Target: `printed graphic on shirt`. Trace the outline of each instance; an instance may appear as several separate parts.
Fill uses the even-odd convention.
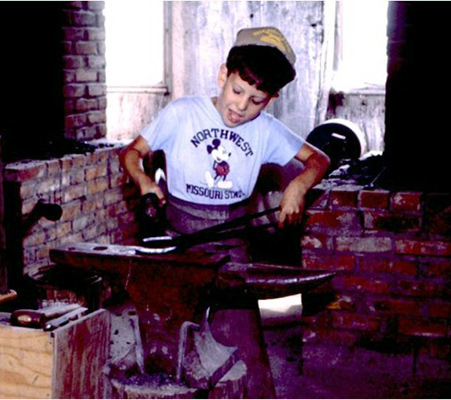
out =
[[[214,139],[211,145],[207,145],[207,151],[211,156],[213,160],[212,171],[206,171],[205,176],[208,187],[211,188],[216,184],[218,188],[225,189],[229,189],[233,187],[233,182],[226,179],[230,171],[230,166],[228,162],[229,158],[231,157],[232,153],[227,151],[226,149],[221,143],[220,139]]]
[[[237,187],[237,182],[233,182],[230,176],[233,166],[237,166],[232,161],[238,151],[246,157],[252,157],[254,154],[251,144],[237,133],[233,131],[225,129],[212,128],[202,130],[193,135],[190,141],[195,150],[199,152],[199,158],[208,157],[209,161],[209,165],[208,169],[201,172],[202,177],[199,177],[202,184],[186,183],[186,193],[196,197],[200,197],[212,200],[225,200],[240,201],[248,195]]]

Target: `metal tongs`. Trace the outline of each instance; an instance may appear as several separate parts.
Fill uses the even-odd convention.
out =
[[[143,247],[138,250],[139,253],[150,254],[159,254],[188,248],[195,245],[213,242],[236,237],[251,229],[264,229],[276,226],[277,222],[270,223],[253,226],[249,226],[249,222],[255,219],[280,211],[280,206],[252,214],[241,216],[241,217],[188,234],[182,234],[176,237],[166,236],[147,237],[142,239],[142,243]]]

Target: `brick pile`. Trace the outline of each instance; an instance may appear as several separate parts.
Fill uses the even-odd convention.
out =
[[[346,185],[333,188],[316,187],[322,194],[307,214],[305,230],[301,243],[303,254],[302,264],[305,269],[336,271],[337,275],[328,287],[317,293],[305,298],[306,316],[305,320],[310,330],[316,334],[318,340],[333,340],[350,344],[391,342],[395,347],[406,341],[416,340],[421,342],[429,353],[443,357],[451,355],[450,337],[451,307],[451,195],[447,194],[412,192],[392,192],[380,189],[366,190],[359,186]],[[325,296],[327,291],[329,302],[318,312],[308,313],[318,299]]]

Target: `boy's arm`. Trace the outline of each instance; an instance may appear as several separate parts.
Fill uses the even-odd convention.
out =
[[[146,156],[152,154],[151,150],[146,141],[142,136],[139,136],[122,150],[119,156],[120,162],[122,167],[138,187],[142,196],[148,193],[155,193],[158,197],[162,205],[165,202],[164,195],[161,189],[153,180],[150,176],[145,173],[142,165],[142,161]]]
[[[279,226],[283,226],[285,222],[292,224],[300,223],[302,219],[306,193],[314,186],[319,183],[327,171],[330,165],[329,157],[325,153],[305,141],[303,145],[295,157],[304,164],[304,169],[300,174],[289,183],[283,194],[281,201],[281,210],[279,218]]]

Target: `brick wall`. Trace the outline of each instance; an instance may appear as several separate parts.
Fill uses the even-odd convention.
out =
[[[337,275],[328,287],[323,288],[305,298],[305,320],[308,327],[320,341],[330,340],[352,344],[372,346],[383,343],[386,350],[392,345],[399,350],[404,342],[411,343],[415,337],[432,356],[445,357],[450,356],[451,287],[451,195],[415,192],[391,192],[387,190],[364,190],[361,186],[346,185],[329,188],[325,185],[315,188],[323,194],[308,212],[302,243],[304,268],[336,271]]]
[[[83,1],[81,2],[63,2],[63,9],[63,58],[64,80],[63,92],[65,104],[65,137],[84,140],[102,138],[106,136],[106,108],[105,39],[104,18],[103,14],[104,2],[100,1]]]
[[[131,244],[136,236],[137,227],[133,210],[136,204],[138,197],[133,186],[129,184],[120,168],[118,157],[120,146],[98,147],[93,153],[67,155],[61,158],[42,161],[24,161],[7,164],[4,171],[5,187],[5,200],[7,204],[6,226],[9,254],[10,270],[15,268],[14,275],[23,273],[33,275],[38,272],[40,268],[49,264],[48,250],[58,244],[70,242],[91,242]],[[28,217],[39,200],[60,205],[63,211],[62,216],[59,221],[51,221],[41,217],[30,229],[22,234]]]
[[[343,185],[331,186],[327,181],[315,188],[322,195],[307,212],[302,240],[302,267],[311,270],[336,271],[337,275],[331,283],[304,297],[306,333],[313,333],[318,341],[334,341],[348,345],[376,345],[383,342],[385,348],[402,348],[403,343],[412,339],[421,340],[425,350],[434,357],[450,356],[451,288],[451,195],[415,192],[392,192],[380,189],[366,190],[356,185]],[[63,213],[59,221],[38,220],[16,245],[8,243],[10,251],[19,248],[17,254],[20,258],[17,267],[32,275],[48,264],[48,249],[66,242],[86,242],[134,244],[138,229],[134,211],[139,199],[135,187],[129,183],[120,169],[118,158],[120,146],[98,148],[94,153],[71,155],[45,161],[26,161],[7,164],[5,168],[5,188],[9,214],[5,217],[14,223],[7,223],[7,239],[17,237],[19,217],[24,222],[39,199],[61,205]],[[13,253],[7,259],[14,260]]]

